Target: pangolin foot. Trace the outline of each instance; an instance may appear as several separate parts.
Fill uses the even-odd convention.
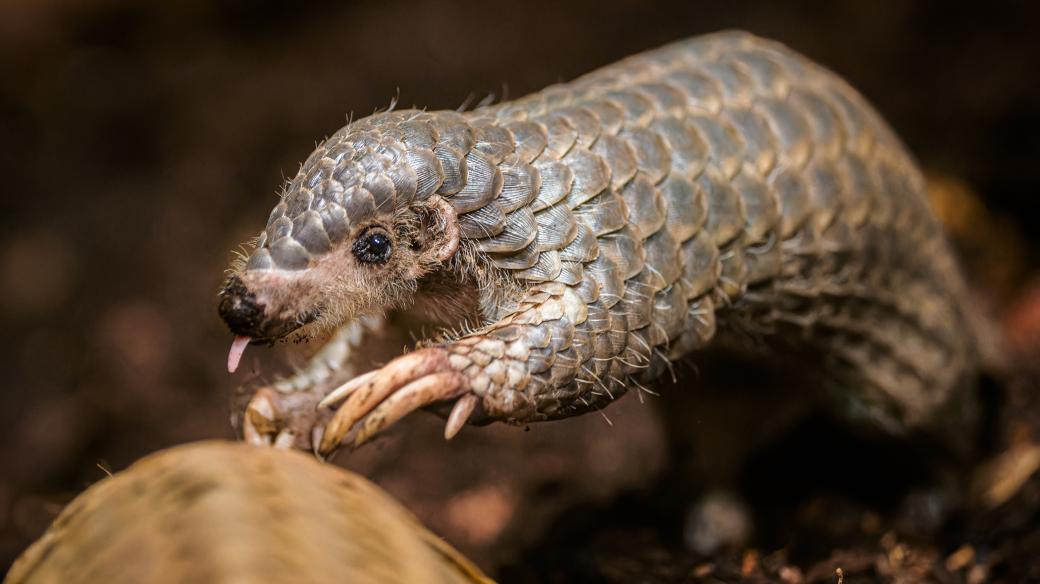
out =
[[[449,439],[455,435],[473,412],[479,401],[479,397],[471,392],[465,376],[451,365],[448,351],[442,348],[427,348],[407,354],[392,361],[382,368],[359,376],[333,391],[320,402],[319,409],[343,402],[325,428],[316,452],[320,456],[326,456],[338,447],[352,430],[356,430],[353,440],[353,447],[361,445],[376,434],[413,411],[437,402],[457,399],[445,427],[445,437]]]

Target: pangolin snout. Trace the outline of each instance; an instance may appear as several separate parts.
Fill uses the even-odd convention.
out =
[[[287,279],[284,274],[248,271],[230,277],[219,294],[218,312],[232,332],[241,337],[247,337],[255,341],[273,341],[284,337],[318,318],[321,308],[313,302],[313,284],[298,277],[303,272],[292,272]]]
[[[238,276],[232,276],[220,293],[218,313],[234,334],[254,338],[264,338],[262,327],[264,312],[264,306],[257,301],[255,293],[250,292]]]

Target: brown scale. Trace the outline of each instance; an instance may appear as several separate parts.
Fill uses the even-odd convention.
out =
[[[320,437],[320,452],[332,450],[357,423],[358,443],[413,408],[439,401],[456,402],[448,435],[476,409],[483,419],[524,422],[565,417],[602,406],[629,390],[632,380],[653,381],[668,360],[681,360],[712,344],[720,330],[752,337],[778,352],[823,354],[820,376],[851,393],[845,397],[883,425],[895,429],[925,425],[981,365],[974,321],[956,265],[924,197],[922,177],[896,137],[858,94],[837,77],[778,44],[741,33],[721,33],[674,44],[620,62],[573,81],[518,100],[465,113],[404,111],[378,114],[345,127],[319,147],[288,186],[245,270],[311,270],[321,255],[378,217],[446,201],[459,238],[459,280],[482,282],[473,292],[496,309],[481,315],[467,333],[439,341],[337,389],[323,404],[346,400]]]

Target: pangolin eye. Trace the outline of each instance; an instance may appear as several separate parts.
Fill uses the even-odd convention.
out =
[[[353,253],[361,262],[374,264],[386,262],[390,256],[392,248],[390,237],[384,232],[380,230],[369,230],[362,234],[356,241],[353,246]]]

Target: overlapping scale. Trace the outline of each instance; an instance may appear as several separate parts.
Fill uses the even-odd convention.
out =
[[[442,196],[456,209],[460,234],[494,273],[527,291],[516,312],[466,342],[467,351],[483,351],[480,363],[504,363],[492,372],[474,362],[489,413],[531,418],[564,416],[596,406],[625,391],[630,376],[661,372],[660,354],[677,359],[710,343],[722,318],[736,328],[754,323],[756,335],[793,329],[822,348],[839,346],[849,360],[870,357],[885,364],[914,359],[892,334],[873,334],[863,327],[865,315],[896,330],[906,329],[918,355],[965,354],[955,338],[958,317],[948,296],[959,286],[951,261],[926,262],[921,256],[949,255],[922,195],[922,180],[894,135],[846,84],[777,44],[732,32],[678,43],[519,100],[464,113],[403,111],[372,116],[336,133],[306,161],[271,216],[248,269],[299,269],[348,234],[352,226],[387,210]],[[864,382],[891,392],[902,375],[892,366]],[[920,357],[915,372],[942,385],[936,358]],[[904,288],[931,299],[934,309],[916,309],[898,294]],[[846,314],[867,296],[872,310]]]

